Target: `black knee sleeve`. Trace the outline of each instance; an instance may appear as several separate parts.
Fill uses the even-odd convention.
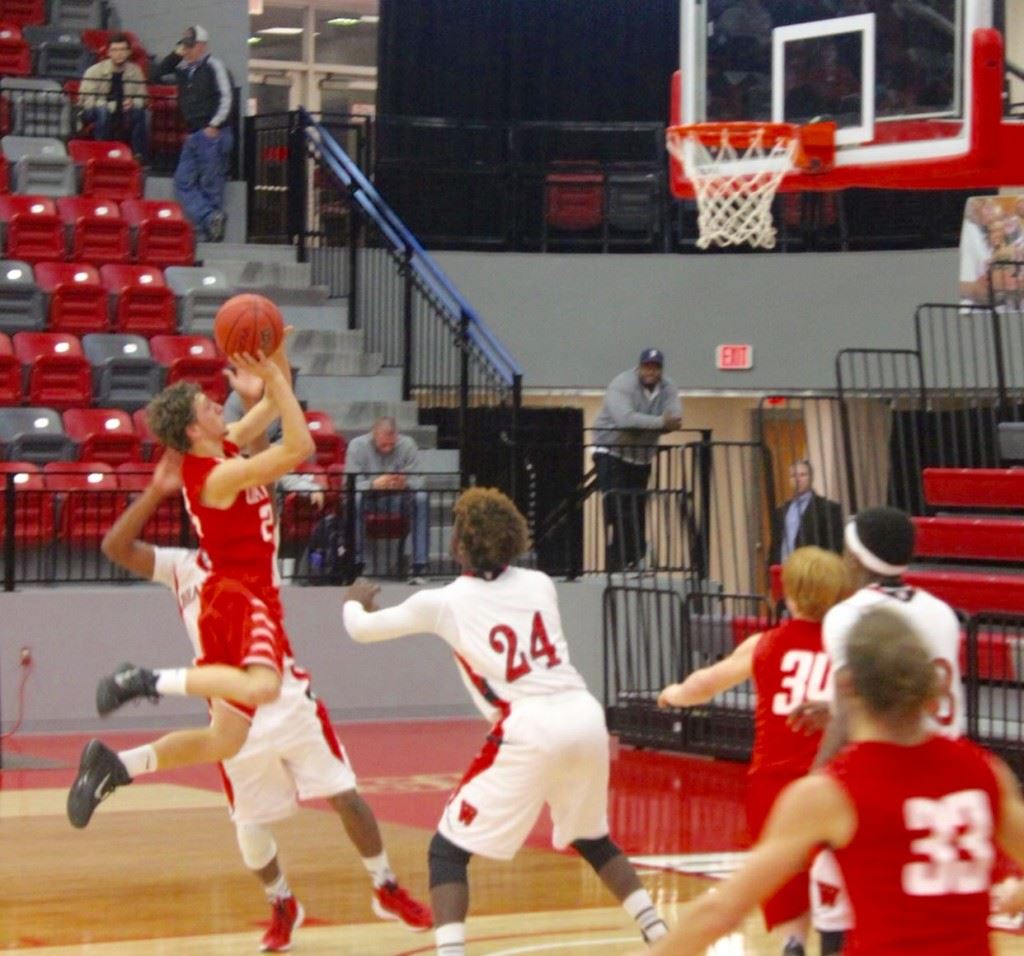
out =
[[[471,854],[455,845],[439,833],[435,833],[429,846],[428,859],[430,882],[430,888],[447,883],[468,883],[467,869]]]
[[[607,836],[596,839],[583,839],[577,840],[572,843],[573,848],[591,865],[595,872],[600,871],[606,863],[623,851]]]
[[[822,956],[835,956],[842,953],[845,935],[843,931],[819,931],[821,942],[821,952]]]

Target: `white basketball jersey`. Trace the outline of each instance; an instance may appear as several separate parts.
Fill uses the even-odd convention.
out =
[[[168,587],[176,598],[184,625],[196,657],[201,656],[198,623],[200,608],[199,594],[210,572],[199,562],[199,552],[190,549],[162,547],[154,547],[154,565],[153,580]]]
[[[465,574],[445,587],[420,591],[398,606],[367,614],[358,603],[349,600],[344,607],[344,624],[354,639],[372,641],[419,633],[437,633],[453,648],[464,681],[477,705],[489,719],[497,711],[505,714],[516,700],[571,690],[586,690],[585,681],[570,663],[553,581],[543,572],[510,567],[491,581]]]
[[[823,621],[823,643],[832,663],[832,673],[846,665],[848,636],[855,623],[867,612],[880,608],[894,612],[904,619],[921,639],[939,670],[945,688],[938,711],[930,721],[931,729],[936,733],[953,738],[962,736],[966,730],[964,696],[960,663],[961,629],[956,614],[949,605],[924,590],[906,585],[890,586],[870,585],[859,590],[829,611]]]

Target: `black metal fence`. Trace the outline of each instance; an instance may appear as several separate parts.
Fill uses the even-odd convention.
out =
[[[346,584],[360,574],[377,578],[451,576],[459,571],[449,552],[453,507],[461,486],[458,473],[426,473],[409,476],[410,486],[406,491],[383,492],[365,486],[376,476],[348,475],[320,487],[309,476],[299,475],[299,490],[286,479],[277,486],[280,573],[283,580],[310,585]],[[103,537],[148,478],[149,472],[62,470],[51,465],[45,473],[11,471],[3,476],[2,571],[5,591],[23,585],[128,582],[133,576],[107,561],[99,549]],[[193,548],[199,546],[181,497],[167,498],[147,524],[142,539],[157,546]]]

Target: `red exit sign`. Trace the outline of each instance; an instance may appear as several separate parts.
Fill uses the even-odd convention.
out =
[[[720,370],[750,370],[753,366],[753,346],[748,344],[721,344],[716,347],[716,367]]]

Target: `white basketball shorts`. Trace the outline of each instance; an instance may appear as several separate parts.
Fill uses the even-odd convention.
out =
[[[236,756],[222,763],[221,767],[233,821],[240,823],[266,824],[291,816],[297,809],[299,801],[330,797],[357,788],[356,776],[334,731],[323,703],[308,693],[308,678],[286,667],[280,697],[273,703],[257,709],[246,743]]]
[[[830,850],[822,850],[814,858],[810,872],[810,888],[812,923],[813,927],[820,932],[846,932],[852,929],[854,925],[853,914],[837,860]]]
[[[453,843],[471,853],[499,860],[511,859],[522,846],[545,803],[549,806],[554,828],[552,844],[562,850],[578,839],[595,839],[608,835],[607,802],[609,771],[609,740],[602,707],[586,690],[575,690],[517,700],[491,737],[448,802],[439,825],[439,832]]]

